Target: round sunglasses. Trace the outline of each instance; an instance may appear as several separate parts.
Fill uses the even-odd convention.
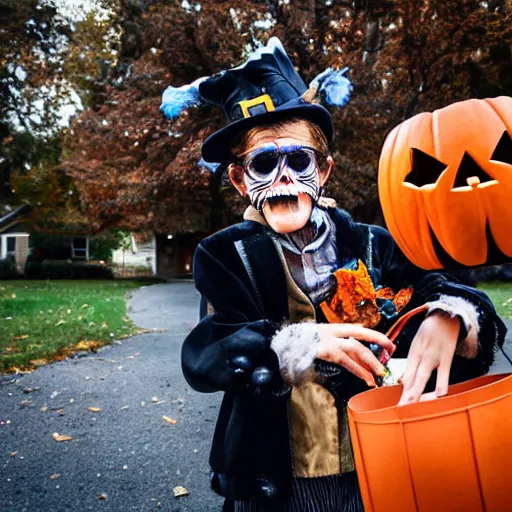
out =
[[[261,151],[256,151],[254,155],[249,155],[244,162],[244,166],[248,170],[261,175],[267,175],[273,172],[276,168],[280,168],[284,165],[297,173],[301,173],[308,169],[313,162],[316,162],[316,149],[308,147],[295,147],[291,148],[272,149]]]

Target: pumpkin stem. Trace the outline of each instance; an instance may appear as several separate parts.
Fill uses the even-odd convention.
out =
[[[471,176],[473,177],[468,177],[466,180],[467,184],[472,187],[475,188],[481,183],[479,178],[476,176]]]

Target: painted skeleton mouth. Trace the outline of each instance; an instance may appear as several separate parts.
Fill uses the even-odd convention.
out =
[[[298,195],[294,195],[288,194],[290,195],[274,195],[270,197],[267,196],[267,201],[271,207],[272,206],[279,204],[284,204],[286,203],[291,204],[289,203],[294,204],[298,203]]]
[[[267,191],[265,199],[270,205],[274,205],[278,203],[294,202],[294,203],[298,202],[298,197],[299,191],[297,187],[293,184],[289,184],[287,185],[280,185],[272,188]]]

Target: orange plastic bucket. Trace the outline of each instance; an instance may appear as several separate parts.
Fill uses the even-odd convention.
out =
[[[398,407],[402,386],[382,387],[362,393],[352,398],[348,403],[349,423],[358,477],[366,512],[463,512],[503,512],[512,510],[512,373],[485,376],[449,387],[448,396],[439,399]]]

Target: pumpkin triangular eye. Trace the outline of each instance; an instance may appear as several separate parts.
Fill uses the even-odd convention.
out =
[[[512,140],[510,135],[505,131],[499,141],[492,155],[491,160],[497,161],[505,163],[512,165]]]
[[[477,177],[481,184],[493,180],[475,161],[467,152],[465,152],[460,165],[458,169],[453,188],[464,187],[468,187],[468,178]]]
[[[439,161],[433,157],[416,148],[412,148],[412,169],[406,177],[404,181],[419,187],[429,184],[434,184],[442,173],[447,167],[447,165]]]

